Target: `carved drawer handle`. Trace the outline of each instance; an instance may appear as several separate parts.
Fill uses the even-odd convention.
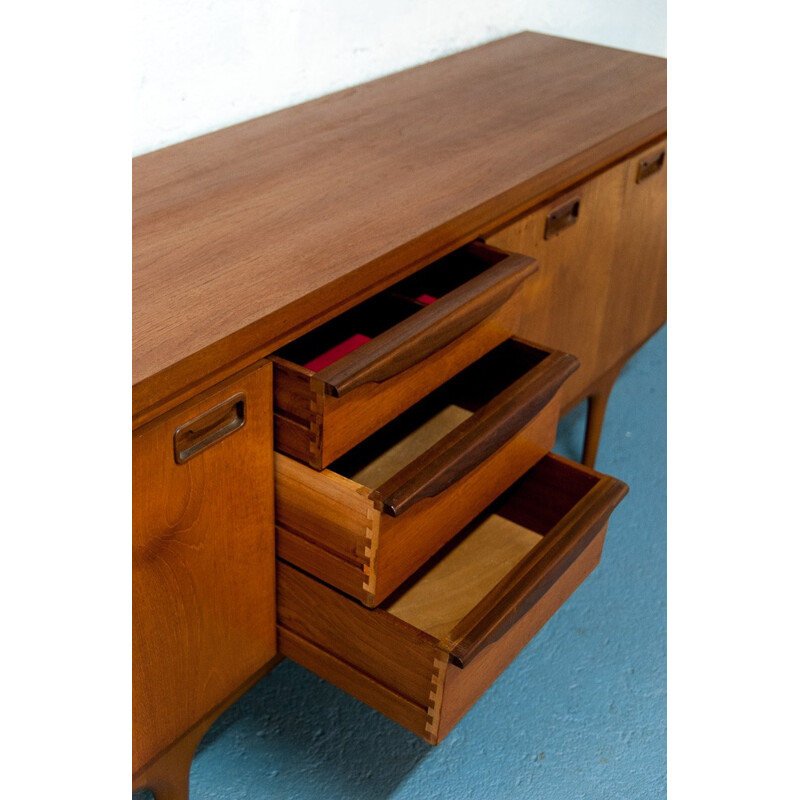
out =
[[[541,369],[533,370],[518,380],[510,390],[503,393],[449,435],[450,446],[446,447],[427,463],[419,467],[416,461],[398,476],[408,479],[399,481],[397,476],[373,491],[370,496],[380,507],[383,512],[391,516],[399,516],[421,500],[435,496],[454,484],[482,463],[491,454],[522,430],[550,401],[568,378],[578,367],[578,361],[574,356],[554,351]]]
[[[509,255],[477,277],[397,325],[385,334],[368,342],[317,373],[317,378],[324,382],[326,393],[339,397],[368,382],[382,382],[414,366],[467,332],[484,320],[510,298],[526,278],[538,270],[538,263],[534,259],[518,254]]]
[[[500,638],[538,602],[603,529],[611,513],[628,491],[627,485],[609,476],[603,476],[596,486],[550,531],[542,542],[514,568],[510,574],[493,589],[491,603],[479,612],[476,619],[464,620],[468,629],[451,632],[451,659],[456,666],[464,668],[488,646]]]

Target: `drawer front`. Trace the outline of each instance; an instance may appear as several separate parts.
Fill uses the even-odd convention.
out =
[[[215,389],[133,433],[133,677],[133,773],[137,772],[257,673],[276,653],[274,581],[274,529],[272,479],[271,365],[263,361],[261,367],[229,380]]]
[[[538,268],[535,260],[476,243],[448,256],[281,350],[275,357],[275,448],[320,470],[454,375],[517,331],[528,281]]]
[[[278,565],[279,651],[383,713],[431,743],[436,745],[450,730],[600,561],[608,518],[628,489],[623,483],[556,456],[548,455],[472,523],[442,552],[378,608],[368,609],[284,562]]]
[[[282,455],[276,455],[276,525],[279,556],[371,607],[381,602],[465,525],[551,449],[555,437],[560,407],[560,387],[578,366],[574,357],[537,348],[518,340],[508,340],[328,468],[320,472]]]

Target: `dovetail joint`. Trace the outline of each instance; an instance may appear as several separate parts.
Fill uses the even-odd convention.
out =
[[[373,507],[369,507],[366,512],[365,538],[363,555],[365,562],[363,567],[364,577],[363,590],[366,594],[368,599],[374,598],[376,587],[376,564],[379,530],[379,512]]]
[[[431,743],[435,743],[438,738],[438,734],[443,692],[448,659],[444,654],[437,652],[434,658],[429,697],[429,704],[427,710],[427,721],[425,727],[426,737]]]
[[[309,404],[309,434],[310,438],[309,445],[309,450],[312,462],[316,462],[321,458],[322,442],[323,412],[324,397],[314,391],[311,396]]]

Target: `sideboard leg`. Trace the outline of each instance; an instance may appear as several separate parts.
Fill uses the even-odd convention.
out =
[[[150,789],[157,800],[189,800],[189,775],[192,761],[197,747],[214,720],[213,716],[193,728],[177,741],[146,767],[133,777],[133,790]]]
[[[582,459],[582,463],[590,468],[594,467],[599,446],[607,404],[612,389],[621,369],[621,365],[607,372],[593,387],[588,397],[588,410]]]
[[[156,800],[189,800],[189,777],[191,765],[195,752],[202,739],[219,716],[237,701],[283,660],[283,656],[276,654],[232,694],[208,713],[158,756],[133,774],[132,787],[133,792],[148,789],[154,794]]]

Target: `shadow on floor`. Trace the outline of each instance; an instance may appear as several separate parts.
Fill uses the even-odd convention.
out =
[[[414,735],[293,663],[285,660],[215,722],[199,746],[192,768],[190,782],[192,800],[216,798],[262,798],[306,797],[345,798],[349,800],[380,800],[391,796],[412,770],[435,750]],[[240,765],[237,774],[231,774],[231,764]]]

